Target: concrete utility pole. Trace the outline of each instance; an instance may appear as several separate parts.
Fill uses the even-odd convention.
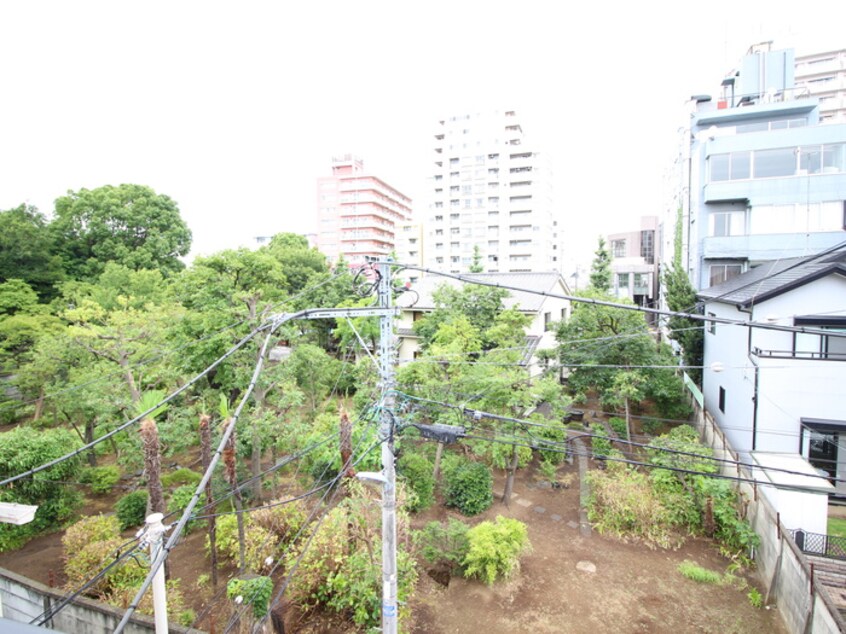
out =
[[[164,566],[160,566],[153,577],[152,583],[155,629],[156,634],[169,634]],[[150,546],[150,560],[154,562],[162,547],[163,536],[167,529],[162,525],[163,513],[153,513],[146,518],[146,526],[141,537]]]
[[[382,487],[382,576],[383,580],[382,611],[382,634],[396,634],[398,621],[398,601],[396,547],[397,536],[396,519],[396,498],[393,432],[394,434],[394,420],[391,410],[394,399],[392,390],[394,385],[393,344],[393,317],[387,313],[391,308],[392,293],[390,263],[385,261],[377,263],[380,276],[378,288],[379,306],[387,311],[380,317],[380,347],[379,356],[383,398],[382,401],[380,435],[382,442],[381,450],[384,481]]]

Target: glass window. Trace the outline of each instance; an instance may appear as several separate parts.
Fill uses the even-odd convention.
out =
[[[710,266],[710,282],[709,286],[713,286],[724,282],[742,273],[742,265],[738,264],[716,264]]]
[[[643,273],[634,273],[634,286],[642,288],[648,286],[648,275]]]
[[[716,237],[736,236],[745,235],[744,220],[744,212],[737,211],[735,212],[717,212],[712,215],[712,219],[711,236]]]
[[[731,153],[730,158],[729,180],[748,179],[751,175],[751,151],[740,151]]]
[[[617,273],[617,288],[628,289],[629,285],[629,273]]]
[[[626,253],[626,240],[614,240],[611,242],[612,254],[615,257],[625,257]]]
[[[713,155],[709,158],[710,170],[710,181],[725,181],[729,179],[729,154],[719,154],[717,155]]]
[[[754,174],[755,178],[760,178],[786,176],[794,175],[796,170],[796,159],[795,148],[781,148],[770,150],[759,150],[755,152],[754,163]]]

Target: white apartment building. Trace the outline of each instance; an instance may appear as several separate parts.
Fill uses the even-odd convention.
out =
[[[795,56],[795,83],[797,87],[806,88],[810,95],[819,99],[819,123],[846,123],[846,49]]]
[[[427,267],[457,273],[469,272],[477,246],[483,272],[500,272],[559,271],[561,258],[552,208],[551,169],[546,155],[531,145],[524,135],[520,119],[514,110],[456,115],[439,120],[435,136],[435,164],[425,228],[426,248],[424,258]]]

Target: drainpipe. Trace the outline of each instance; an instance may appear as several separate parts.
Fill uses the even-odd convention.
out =
[[[759,396],[759,366],[752,351],[752,326],[747,328],[747,356],[754,368],[753,394],[752,401],[753,401],[751,450],[755,452],[757,444],[757,424]],[[738,307],[738,311],[748,314],[750,325],[752,320],[752,309],[746,310],[742,308]]]

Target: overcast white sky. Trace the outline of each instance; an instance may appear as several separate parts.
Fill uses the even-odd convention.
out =
[[[641,215],[661,213],[662,175],[670,165],[683,104],[691,94],[712,93],[750,45],[765,39],[806,52],[846,47],[844,0],[818,0],[806,5],[778,0],[759,1],[562,3],[545,1],[309,2],[116,2],[5,0],[0,9],[0,210],[28,202],[50,215],[55,198],[70,190],[122,183],[142,183],[175,199],[194,234],[193,255],[246,244],[252,236],[315,229],[315,178],[328,173],[332,154],[351,152],[362,155],[368,168],[419,202],[432,161],[432,135],[439,116],[479,109],[517,109],[537,117],[523,128],[549,146],[556,172],[556,209],[571,241],[589,255],[598,234],[636,229]]]

